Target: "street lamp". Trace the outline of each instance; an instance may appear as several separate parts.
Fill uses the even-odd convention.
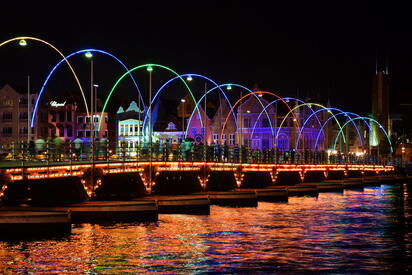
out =
[[[182,108],[182,132],[183,132],[182,136],[182,140],[183,140],[185,129],[184,123],[185,115],[185,111],[184,109],[186,100],[183,98],[182,100],[181,98]]]
[[[27,44],[26,40],[22,39],[19,41],[19,45],[24,47],[28,45]]]

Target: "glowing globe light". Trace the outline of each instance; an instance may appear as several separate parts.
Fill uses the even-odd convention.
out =
[[[231,85],[227,85],[226,89],[229,90],[233,89],[232,88],[232,86]]]
[[[22,39],[19,41],[19,45],[25,47],[23,46],[27,46],[27,44],[26,40]]]
[[[88,50],[85,54],[85,57],[88,58],[92,58],[93,56],[93,54],[89,51]]]
[[[188,81],[192,81],[193,79],[191,75],[190,75],[185,79]]]
[[[152,72],[153,71],[153,67],[151,66],[147,66],[147,70],[148,72]]]
[[[187,101],[185,99],[181,99],[182,104],[183,103]]]

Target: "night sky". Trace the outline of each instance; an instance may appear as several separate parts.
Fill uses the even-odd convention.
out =
[[[219,83],[235,82],[252,88],[257,85],[262,89],[284,96],[319,98],[324,102],[329,98],[333,106],[365,114],[370,113],[370,97],[377,58],[379,70],[388,66],[390,77],[391,104],[393,112],[400,102],[412,103],[412,77],[411,9],[408,5],[382,4],[376,1],[365,4],[343,5],[317,4],[307,1],[303,4],[291,1],[250,1],[250,6],[233,1],[204,1],[200,4],[181,1],[169,1],[167,5],[161,2],[143,5],[137,0],[134,8],[125,3],[113,3],[107,6],[78,3],[69,7],[49,7],[48,12],[39,6],[10,7],[2,15],[0,37],[1,41],[21,35],[34,36],[48,41],[67,54],[88,47],[105,50],[119,57],[130,67],[150,62],[166,65],[181,73],[199,73],[212,78]],[[33,90],[38,89],[50,70],[60,59],[55,53],[43,45],[29,41],[30,46],[22,50],[15,43],[0,48],[0,85],[7,83],[24,87],[26,75],[31,75]],[[124,72],[118,64],[103,56],[95,56],[95,80],[100,84],[99,93],[106,95],[115,80]],[[49,85],[50,93],[60,94],[64,91],[79,91],[67,69],[62,67],[53,78]],[[82,57],[77,57],[72,60],[85,88],[89,87],[89,63]],[[147,89],[148,76],[142,70],[136,77],[143,91]],[[120,89],[123,96],[133,98],[135,92],[127,81]],[[155,88],[173,76],[163,73],[154,76]],[[178,99],[183,92],[169,92],[169,98]]]

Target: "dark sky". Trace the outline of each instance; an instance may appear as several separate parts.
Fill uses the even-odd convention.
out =
[[[283,96],[315,97],[319,96],[324,102],[329,97],[333,106],[365,114],[370,111],[370,96],[377,55],[380,60],[379,68],[389,67],[392,107],[401,102],[412,102],[412,75],[411,10],[408,5],[393,4],[389,1],[384,5],[377,1],[367,3],[341,4],[283,1],[249,1],[248,5],[235,1],[183,1],[153,2],[144,5],[138,0],[133,7],[129,2],[121,1],[105,6],[85,2],[60,4],[49,6],[47,11],[38,5],[11,8],[2,13],[0,39],[5,40],[19,35],[36,36],[52,43],[66,54],[88,47],[109,51],[120,58],[130,67],[150,62],[166,65],[181,73],[199,73],[210,77],[219,83],[236,82],[251,88],[255,85]],[[21,50],[13,44],[0,49],[0,85],[7,83],[17,83],[30,73],[34,89],[38,88],[49,71],[59,59],[56,54],[43,46],[30,43],[30,47]],[[120,66],[108,58],[98,56],[95,62],[95,77],[101,93],[106,95],[112,84],[123,72]],[[65,90],[77,90],[67,68],[62,68],[51,81],[49,87],[55,94]],[[85,87],[89,87],[89,66],[85,58],[73,58],[73,63]],[[145,91],[148,76],[141,73],[136,77]],[[162,75],[154,79],[156,88],[172,75]],[[125,85],[123,95],[131,94],[132,90]]]

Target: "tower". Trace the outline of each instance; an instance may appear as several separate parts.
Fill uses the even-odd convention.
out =
[[[383,126],[386,131],[388,130],[389,120],[389,82],[388,78],[387,69],[384,71],[378,71],[374,77],[373,81],[372,92],[372,117],[376,120]],[[383,135],[379,131],[379,126],[372,122],[372,131],[370,135],[370,146],[378,146],[380,142],[378,137]]]

